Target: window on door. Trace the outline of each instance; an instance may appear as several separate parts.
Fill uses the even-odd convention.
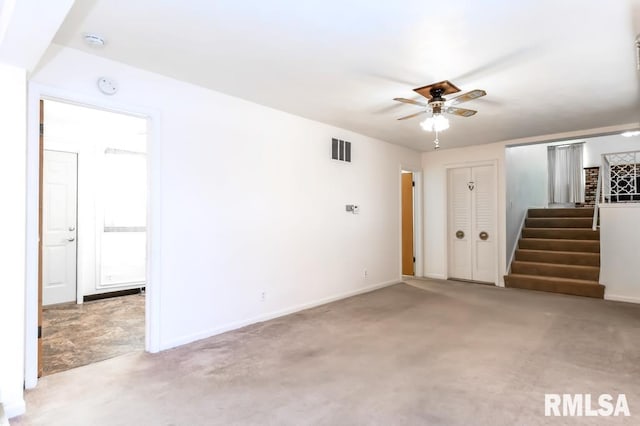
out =
[[[112,148],[108,148],[104,150],[103,187],[102,195],[103,209],[103,222],[101,227],[100,250],[100,265],[99,286],[106,287],[127,284],[144,283],[146,262],[146,157],[144,153]]]

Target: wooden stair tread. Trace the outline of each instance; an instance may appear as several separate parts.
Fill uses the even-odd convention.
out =
[[[541,276],[522,274],[509,274],[508,277],[521,278],[528,278],[535,279],[541,281],[568,283],[593,286],[594,285],[601,285],[598,281],[586,280],[571,278],[553,277],[545,276]]]
[[[594,240],[574,239],[568,238],[564,239],[544,238],[527,237],[523,237],[518,241],[530,242],[537,243],[535,242],[544,243],[556,243],[564,245],[574,243],[577,245],[597,245],[599,248],[599,240]]]
[[[598,231],[591,228],[587,228],[555,227],[542,227],[538,228],[532,227],[528,227],[524,226],[523,230],[529,229],[530,230],[538,230],[559,231],[591,231],[595,233],[598,233]]]
[[[600,234],[600,230],[593,230],[590,228],[538,228],[524,227],[522,230],[522,237],[525,238],[552,239],[562,239],[585,240],[599,240]]]
[[[525,261],[518,260],[514,260],[512,263],[524,264],[528,264],[538,266],[543,266],[564,267],[572,269],[576,269],[597,270],[601,269],[597,266],[580,265],[562,264],[557,264],[545,262]]]
[[[546,208],[528,209],[528,218],[559,217],[593,217],[594,211],[593,207],[588,207],[584,208]]]
[[[525,227],[532,228],[560,228],[583,229],[588,229],[592,228],[593,221],[592,218],[586,217],[539,217],[535,218],[527,218],[525,221]]]
[[[576,250],[572,251],[558,250],[554,247],[547,250],[537,249],[517,248],[515,252],[514,260],[520,261],[537,262],[541,262],[557,264],[594,266],[600,266],[600,254],[596,252],[580,251],[580,247]]]
[[[530,261],[526,261],[514,260],[511,265],[511,272],[515,274],[523,274],[535,276],[544,276],[598,281],[600,269],[599,266],[592,266],[576,265],[561,263],[554,263]]]
[[[605,286],[600,284],[596,281],[584,280],[572,278],[564,278],[518,274],[511,274],[505,277],[505,281],[506,287],[563,294],[604,299]]]
[[[559,255],[565,254],[568,255],[586,255],[595,257],[599,257],[599,253],[589,252],[570,251],[556,250],[549,250],[527,249],[522,249],[518,248],[517,250],[522,252],[541,253],[551,253]],[[551,241],[548,239],[541,239],[544,241]],[[572,241],[570,240],[556,240],[559,241]],[[586,241],[584,240],[576,240],[579,241]]]

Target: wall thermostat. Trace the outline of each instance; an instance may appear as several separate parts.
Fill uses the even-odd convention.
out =
[[[346,207],[346,211],[351,213],[354,214],[358,214],[359,212],[359,205],[349,204],[344,207]]]
[[[108,78],[104,77],[102,77],[98,79],[97,84],[99,89],[103,94],[108,95],[114,95],[118,90],[117,84],[112,80]]]

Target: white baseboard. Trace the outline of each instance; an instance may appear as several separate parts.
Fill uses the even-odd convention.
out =
[[[26,411],[26,405],[24,400],[22,398],[16,401],[11,401],[5,402],[1,404],[3,406],[4,410],[5,417],[8,419],[24,414]],[[2,418],[0,416],[0,426],[6,426],[2,422]],[[6,424],[9,425],[8,421]]]
[[[604,299],[606,300],[624,302],[640,304],[640,297],[626,296],[617,295],[605,294]]]
[[[428,278],[443,280],[445,280],[448,278],[443,274],[437,274],[431,273],[427,273],[423,275],[425,276],[423,277]]]
[[[312,302],[300,304],[295,306],[261,315],[221,326],[216,328],[192,334],[161,344],[160,351],[165,350],[214,336],[229,331],[237,329],[253,324],[266,321],[283,316],[322,305],[354,296],[370,292],[402,282],[399,278],[398,279],[376,284],[355,290],[328,297]]]

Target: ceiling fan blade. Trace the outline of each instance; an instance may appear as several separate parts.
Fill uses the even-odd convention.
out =
[[[455,105],[475,99],[486,95],[486,92],[483,90],[476,89],[451,99],[447,103],[447,105]]]
[[[397,119],[400,120],[404,120],[412,118],[422,114],[426,113],[426,109],[425,111],[421,111],[413,114],[411,114]]]
[[[393,100],[400,102],[405,103],[416,105],[423,107],[424,107],[428,106],[425,103],[409,99],[403,98],[394,98]]]
[[[445,110],[446,113],[452,114],[464,117],[469,117],[474,115],[478,112],[477,111],[468,109],[452,107],[447,107]]]

